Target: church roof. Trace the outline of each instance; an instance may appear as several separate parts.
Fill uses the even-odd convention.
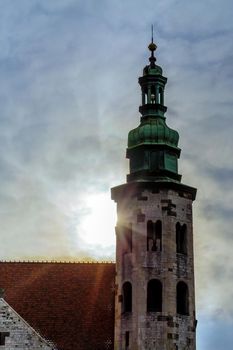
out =
[[[41,336],[53,342],[59,350],[96,350],[113,349],[114,333],[114,292],[115,264],[111,263],[84,263],[8,262],[0,262],[0,287],[5,290],[4,298]]]

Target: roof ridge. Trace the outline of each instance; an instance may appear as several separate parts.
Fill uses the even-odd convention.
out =
[[[0,263],[19,264],[29,263],[34,264],[115,264],[115,261],[101,260],[103,261],[95,261],[91,260],[87,261],[67,261],[49,260],[0,260]]]

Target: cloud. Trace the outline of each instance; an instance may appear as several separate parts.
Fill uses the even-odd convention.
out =
[[[232,56],[233,42],[232,1],[224,0],[221,4],[216,0],[189,2],[181,0],[152,1],[76,1],[21,0],[0,3],[0,75],[1,79],[0,90],[1,111],[0,116],[0,220],[2,248],[1,259],[41,258],[56,259],[80,259],[93,256],[95,248],[88,246],[83,239],[83,223],[92,208],[87,199],[109,193],[109,188],[124,182],[129,163],[124,159],[128,131],[139,124],[140,89],[136,81],[149,57],[146,46],[150,38],[150,24],[155,23],[155,39],[158,44],[157,59],[168,79],[165,100],[168,107],[167,122],[170,127],[179,130],[182,151],[179,163],[184,182],[198,188],[197,200],[194,205],[194,217],[198,306],[210,317],[216,317],[219,311],[223,318],[208,326],[208,331],[223,327],[224,321],[232,319],[231,294],[233,265],[231,261],[232,231],[232,177],[233,173],[232,150],[233,146],[232,131],[233,126],[232,109],[233,63]],[[114,258],[114,248],[98,245],[97,249],[103,257]],[[215,349],[210,338],[201,349]],[[109,234],[114,238],[114,226]],[[231,337],[226,329],[227,339]]]

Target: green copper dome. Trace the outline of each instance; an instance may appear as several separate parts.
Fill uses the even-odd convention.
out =
[[[178,132],[168,127],[166,123],[165,115],[167,108],[164,103],[164,96],[165,86],[167,82],[167,78],[163,76],[163,72],[161,67],[155,64],[156,60],[154,53],[156,46],[152,41],[148,47],[151,52],[149,59],[150,64],[143,69],[143,74],[138,80],[141,87],[141,105],[138,107],[141,114],[141,122],[139,126],[128,133],[128,144],[126,156],[129,160],[129,164],[130,172],[127,177],[127,182],[136,181],[159,181],[164,180],[174,182],[180,182],[182,176],[178,174],[178,159],[180,155],[180,150],[178,147],[179,136]]]
[[[159,145],[165,144],[177,148],[179,139],[179,135],[178,132],[172,129],[167,126],[165,120],[161,118],[153,118],[155,119],[150,119],[142,122],[138,127],[130,131],[128,135],[128,148],[133,148],[139,145],[150,145],[161,144]]]
[[[143,72],[143,76],[148,75],[162,75],[163,73],[162,68],[160,66],[156,65],[155,64],[152,68],[150,65],[148,65],[144,67]]]

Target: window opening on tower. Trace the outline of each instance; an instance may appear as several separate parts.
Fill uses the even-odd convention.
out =
[[[148,103],[148,99],[147,90],[145,93],[145,104],[147,104]]]
[[[177,306],[177,313],[181,315],[189,315],[189,296],[188,287],[186,283],[182,281],[181,281],[179,282],[178,282],[176,290]]]
[[[151,88],[151,99],[150,103],[153,104],[157,103],[156,102],[156,90],[154,85],[152,85]]]
[[[147,251],[161,251],[162,249],[162,224],[161,220],[157,220],[155,223],[150,220],[147,223]]]
[[[153,279],[149,281],[147,287],[147,311],[150,312],[161,312],[162,310],[162,284],[159,280],[155,279]]]
[[[129,335],[130,335],[129,331],[126,331],[125,336],[125,348],[128,349],[129,347]]]
[[[181,225],[179,222],[176,225],[176,251],[178,254],[182,254],[187,255],[187,228],[186,224]]]
[[[123,285],[123,312],[132,312],[132,287],[131,283],[127,281]]]
[[[158,98],[159,96],[158,103],[162,105],[164,104],[164,95],[162,87],[159,87],[159,94]]]

